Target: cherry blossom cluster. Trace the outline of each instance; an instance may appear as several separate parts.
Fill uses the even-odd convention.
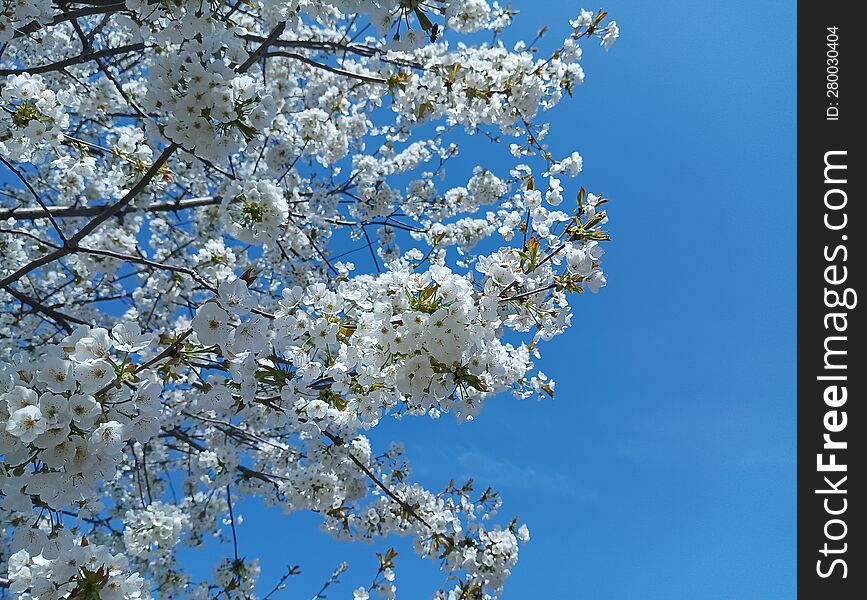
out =
[[[507,394],[519,399],[553,397],[557,384],[538,368],[547,341],[569,330],[576,298],[607,285],[601,263],[608,238],[607,196],[585,190],[582,154],[551,151],[543,113],[572,95],[586,77],[581,62],[585,44],[609,49],[621,33],[604,11],[583,11],[563,26],[562,42],[506,40],[517,11],[489,0],[301,0],[222,2],[183,0],[0,0],[0,517],[8,526],[0,537],[0,585],[24,600],[189,597],[201,600],[270,597],[296,572],[264,573],[255,556],[237,549],[245,534],[242,501],[253,497],[278,513],[315,512],[327,533],[340,540],[387,545],[393,536],[406,536],[417,554],[447,574],[435,599],[489,600],[501,595],[530,531],[518,520],[499,517],[504,502],[495,490],[451,482],[437,490],[416,484],[402,443],[378,449],[371,431],[387,420],[452,415],[461,422],[479,419],[485,405]],[[351,595],[358,600],[397,596],[396,551],[379,551],[379,569]],[[209,575],[190,572],[177,548],[203,546],[211,538],[225,544]],[[468,134],[491,142],[492,162],[460,145]],[[350,566],[341,562],[323,589],[341,584]]]
[[[59,509],[87,499],[102,480],[112,479],[123,456],[121,447],[130,441],[146,442],[159,432],[159,385],[151,378],[139,379],[129,367],[132,356],[150,346],[152,336],[142,334],[136,325],[121,322],[109,332],[101,328],[79,327],[39,360],[25,362],[20,354],[12,362],[0,364],[0,386],[5,402],[0,405],[0,427],[6,475],[2,481],[3,505],[7,510],[30,511],[33,506]]]
[[[5,0],[0,11],[0,43],[7,43],[13,39],[18,28],[33,23],[45,24],[50,23],[55,15],[55,11],[51,0]]]
[[[11,160],[33,162],[41,162],[47,150],[56,148],[63,141],[63,133],[69,126],[69,117],[66,112],[66,103],[74,103],[74,95],[67,90],[50,90],[41,76],[24,74],[14,75],[9,74],[0,89],[0,102],[4,109],[0,114],[0,153]]]
[[[9,558],[10,591],[23,600],[57,600],[70,597],[97,598],[108,600],[151,598],[146,581],[137,573],[130,573],[126,557],[119,553],[113,553],[106,546],[90,544],[85,537],[75,537],[68,531],[60,530],[56,537],[49,538],[44,532],[38,532],[29,545],[41,548],[38,552],[31,553],[24,547]]]

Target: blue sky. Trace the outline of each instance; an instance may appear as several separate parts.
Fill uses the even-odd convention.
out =
[[[795,595],[795,9],[789,2],[651,2],[611,0],[603,5],[622,27],[622,38],[608,54],[596,48],[585,49],[586,83],[549,115],[553,130],[548,140],[556,157],[579,149],[586,161],[582,184],[611,198],[611,233],[605,265],[610,285],[600,294],[575,299],[576,323],[593,323],[592,340],[573,331],[546,346],[541,367],[559,381],[556,400],[521,402],[505,397],[489,402],[478,421],[458,426],[452,419],[406,421],[383,427],[374,440],[403,439],[419,481],[439,489],[452,477],[470,476],[503,492],[503,521],[518,513],[532,531],[503,599],[748,599],[789,598]],[[251,555],[265,545],[263,586],[283,564],[301,562],[304,574],[291,582],[285,597],[302,598],[344,557],[353,567],[331,597],[346,597],[376,569],[373,553],[390,545],[350,546],[315,536],[314,518],[247,511],[241,547]],[[579,5],[560,1],[513,0],[520,11],[515,32],[530,38],[541,25],[549,24],[548,45],[561,38]],[[400,598],[424,598],[444,580],[434,564],[424,562],[399,543],[397,590]]]
[[[507,587],[504,599],[759,599],[795,597],[795,13],[792,2],[686,2],[609,0],[603,5],[622,28],[622,38],[610,52],[585,49],[586,83],[548,116],[553,128],[548,140],[556,157],[578,150],[585,158],[581,184],[608,197],[612,236],[604,264],[610,285],[599,294],[575,299],[576,324],[592,323],[592,337],[574,331],[546,345],[540,368],[558,380],[556,400],[519,402],[507,396],[490,401],[478,421],[458,426],[452,418],[411,420],[379,427],[373,439],[383,449],[388,439],[404,440],[418,480],[432,488],[442,488],[450,478],[472,477],[503,492],[502,522],[518,513],[533,534]],[[238,507],[246,521],[239,531],[241,555],[262,556],[262,587],[269,590],[287,564],[300,564],[303,571],[278,598],[311,598],[336,564],[347,559],[353,567],[329,598],[349,598],[354,587],[367,583],[377,567],[374,552],[398,546],[398,598],[425,598],[444,581],[435,564],[423,562],[398,540],[366,546],[338,543],[317,532],[318,520],[312,515],[285,516],[250,505]],[[561,40],[580,5],[556,0],[512,0],[521,13],[511,36],[531,38],[541,25],[551,26],[543,48]],[[214,564],[214,553],[187,554],[193,564]],[[503,169],[512,163],[504,151]]]

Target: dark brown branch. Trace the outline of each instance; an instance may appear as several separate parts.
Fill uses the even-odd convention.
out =
[[[193,329],[188,329],[177,338],[177,340],[166,348],[156,356],[148,361],[139,365],[133,370],[133,374],[137,374],[146,369],[149,368],[158,362],[175,354],[186,339],[193,333]],[[115,386],[116,382],[111,382],[96,392],[95,397],[101,396],[105,394]]]
[[[426,526],[429,530],[433,531],[432,526],[422,517],[407,502],[400,498],[379,479],[373,472],[347,449],[347,455],[353,463],[387,495],[410,515]],[[345,447],[345,441],[341,438],[323,429],[322,433],[336,446]]]
[[[17,177],[33,196],[36,201],[42,209],[48,213],[48,218],[61,240],[65,241],[66,238],[64,233],[57,222],[48,210],[47,207],[37,191],[33,187],[24,175],[13,165],[2,156],[0,156],[0,161]]]
[[[13,38],[18,38],[35,32],[47,27],[51,27],[77,18],[100,14],[110,14],[122,11],[126,9],[125,2],[118,2],[95,6],[88,7],[58,15],[47,25],[42,25],[35,20],[17,29]]]
[[[216,293],[216,287],[203,278],[192,269],[151,260],[141,256],[129,255],[101,249],[94,249],[78,246],[72,251],[79,251],[84,253],[108,257],[123,261],[144,265],[153,268],[183,274],[192,278],[205,288]]]
[[[207,448],[202,444],[178,428],[168,430],[164,430],[160,437],[172,437],[182,441],[198,452],[204,451]],[[274,483],[274,480],[266,474],[249,468],[242,465],[237,465],[236,469],[246,478],[251,479],[256,479],[268,483]]]
[[[385,58],[386,52],[378,48],[364,45],[340,43],[324,40],[277,40],[271,43],[274,48],[296,48],[309,50],[328,51],[354,54],[358,56],[368,58],[376,56],[383,62],[400,66],[418,69],[424,69],[424,65],[414,61]],[[244,40],[260,42],[265,38],[252,34],[246,34],[241,36]]]
[[[105,210],[93,219],[67,241],[64,247],[43,256],[29,263],[1,280],[0,287],[4,287],[19,279],[28,273],[63,257],[71,253],[82,239],[94,231],[104,222],[119,212],[141,193],[154,177],[159,173],[163,166],[178,147],[175,143],[166,148],[151,166],[145,174],[129,191],[123,198],[109,208]]]
[[[309,65],[315,68],[320,69],[346,77],[355,79],[369,83],[383,84],[387,84],[388,80],[379,77],[369,76],[348,71],[322,63],[316,61],[304,55],[282,51],[269,51],[263,56],[274,57],[282,57],[294,59]]]
[[[120,54],[143,50],[145,49],[145,43],[137,43],[124,46],[86,53],[48,64],[16,69],[0,69],[0,76],[4,76],[25,73],[34,74],[38,74],[61,70],[67,67],[88,62],[92,60],[98,60],[104,57],[114,56]]]
[[[105,205],[95,206],[48,206],[47,211],[34,208],[15,208],[0,210],[0,221],[11,217],[20,220],[29,220],[45,218],[50,214],[59,218],[87,217],[99,215],[109,207]],[[206,206],[218,205],[222,199],[218,196],[207,196],[169,202],[160,202],[151,204],[145,207],[128,207],[116,214],[121,215],[140,210],[148,212],[170,212]]]
[[[261,43],[236,70],[238,73],[242,73],[249,69],[257,61],[264,56],[269,46],[282,34],[285,29],[286,23],[284,21],[279,23]]]
[[[70,323],[81,324],[87,325],[87,322],[61,312],[56,310],[29,296],[17,290],[11,286],[4,286],[2,289],[18,300],[32,307],[34,311],[41,313],[50,318],[68,332],[72,332],[73,329]]]

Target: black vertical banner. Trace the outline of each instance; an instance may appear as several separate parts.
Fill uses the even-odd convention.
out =
[[[865,134],[863,113],[867,108],[863,83],[867,38],[856,12],[859,3],[836,1],[817,3],[798,2],[798,200],[798,520],[798,597],[804,599],[841,600],[867,598],[867,534],[864,529],[867,510],[867,471],[862,467],[867,457],[867,385],[867,357],[862,303],[867,303],[865,280],[867,237]]]

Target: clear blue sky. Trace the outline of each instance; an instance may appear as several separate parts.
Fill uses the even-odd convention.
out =
[[[571,332],[547,346],[541,366],[559,381],[557,400],[538,403],[503,398],[490,402],[477,422],[458,426],[453,419],[404,421],[374,437],[383,442],[391,435],[405,441],[419,481],[439,489],[452,477],[472,476],[503,491],[503,520],[519,513],[533,534],[506,589],[504,599],[783,599],[795,596],[795,12],[792,2],[690,2],[611,0],[604,4],[624,32],[618,44],[607,54],[596,48],[585,50],[586,83],[549,115],[553,132],[548,140],[558,157],[578,148],[585,158],[584,185],[609,196],[612,234],[605,265],[610,285],[600,294],[576,299],[576,318],[599,324],[592,344]],[[291,583],[285,598],[302,598],[344,556],[353,564],[344,584],[329,598],[345,598],[376,569],[373,554],[389,545],[351,546],[315,537],[316,520],[301,515],[282,522],[278,516],[247,510],[241,548],[253,555],[259,545],[272,549],[262,566],[272,569],[300,561],[305,574]],[[549,24],[548,45],[561,38],[580,5],[556,0],[513,0],[512,6],[522,11],[515,28],[530,38],[541,25]],[[437,568],[399,544],[398,598],[421,599],[443,582]]]
[[[404,440],[418,480],[436,490],[450,479],[470,476],[503,492],[502,521],[518,513],[533,533],[507,586],[504,600],[793,599],[795,588],[795,13],[793,2],[609,0],[603,5],[622,28],[622,38],[610,52],[586,48],[586,83],[549,115],[553,130],[548,140],[557,157],[578,149],[586,159],[581,184],[609,197],[612,235],[605,264],[609,285],[600,295],[576,298],[576,320],[598,324],[591,344],[572,332],[547,345],[540,367],[559,381],[556,401],[519,402],[507,397],[490,401],[478,421],[458,426],[452,418],[411,420],[378,428],[374,440],[383,449],[388,438]],[[317,532],[318,520],[309,514],[287,517],[249,505],[238,507],[246,521],[239,531],[241,555],[262,556],[262,590],[269,590],[286,564],[300,564],[303,571],[278,598],[310,599],[336,563],[347,559],[353,567],[329,598],[351,598],[351,589],[367,583],[377,567],[374,552],[398,546],[398,598],[424,599],[444,581],[436,565],[417,558],[400,539],[367,546],[341,544]],[[580,5],[560,0],[512,0],[512,6],[522,11],[512,34],[531,38],[542,24],[552,28],[542,48],[561,40]],[[184,553],[191,564],[214,564],[214,553]]]

